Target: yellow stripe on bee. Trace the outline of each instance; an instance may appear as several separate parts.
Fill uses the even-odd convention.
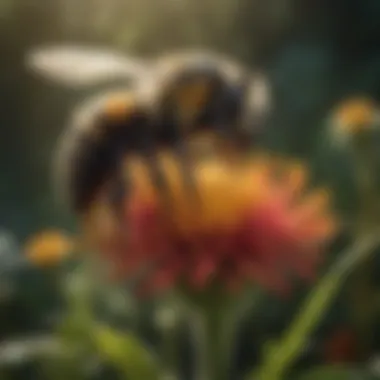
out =
[[[180,85],[174,95],[177,105],[179,114],[182,119],[188,120],[198,113],[201,108],[204,107],[210,96],[211,88],[210,84],[207,78],[202,78],[191,83],[183,85]]]
[[[106,101],[104,107],[104,113],[107,117],[109,119],[113,120],[117,120],[124,119],[132,115],[136,110],[137,106],[137,102],[135,98],[132,94],[124,93],[119,94],[115,94],[109,97]]]

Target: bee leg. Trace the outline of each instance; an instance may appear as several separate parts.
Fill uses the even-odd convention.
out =
[[[239,127],[238,126],[242,119],[243,113],[245,93],[245,88],[234,88],[232,89],[225,89],[220,95],[219,101],[216,104],[215,111],[217,124],[217,128],[222,137],[233,141],[237,140]]]
[[[124,217],[124,208],[122,207],[129,190],[129,180],[128,175],[125,170],[123,165],[125,152],[126,151],[124,146],[116,147],[116,151],[111,162],[113,167],[111,179],[109,185],[108,198],[108,202],[112,212],[116,217],[118,221],[122,221]]]
[[[187,191],[192,200],[196,201],[199,200],[199,195],[197,191],[196,182],[193,174],[193,170],[192,166],[191,157],[188,144],[186,142],[186,135],[185,131],[191,131],[192,127],[192,123],[182,121],[179,119],[174,122],[174,126],[181,125],[183,129],[179,130],[175,127],[173,128],[170,141],[169,143],[172,148],[174,152],[175,158],[179,161],[177,161],[184,184],[185,191]]]
[[[167,182],[165,177],[165,173],[161,166],[160,160],[157,153],[156,149],[149,147],[144,149],[143,159],[144,159],[147,165],[152,182],[154,186],[158,191],[162,201],[165,207],[170,206],[170,190]]]
[[[128,189],[128,185],[126,182],[125,173],[121,172],[123,171],[119,167],[111,183],[109,195],[109,200],[110,206],[114,214],[118,220],[122,221],[124,215],[123,213],[123,209],[122,205],[124,201],[127,194]]]
[[[178,160],[178,164],[179,164],[182,177],[184,184],[185,190],[188,191],[188,195],[195,201],[199,201],[199,195],[197,190],[196,181],[194,176],[190,154],[188,147],[185,140],[181,139],[180,141],[176,143],[174,150],[175,150],[175,155]]]

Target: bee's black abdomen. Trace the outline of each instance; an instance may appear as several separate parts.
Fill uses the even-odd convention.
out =
[[[95,102],[84,108],[79,116],[74,122],[73,126],[66,132],[58,159],[58,175],[63,177],[59,179],[59,186],[64,188],[67,200],[72,209],[78,213],[85,212],[95,199],[101,187],[110,182],[118,176],[122,176],[121,167],[124,155],[140,149],[144,144],[144,140],[150,132],[148,125],[149,121],[147,115],[140,109],[126,109],[118,115],[110,115],[105,107],[108,97],[103,97],[101,102]],[[117,178],[115,182],[122,183]]]

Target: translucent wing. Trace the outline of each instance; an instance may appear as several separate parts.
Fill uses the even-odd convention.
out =
[[[262,133],[267,123],[272,107],[272,96],[269,82],[264,75],[258,73],[251,75],[251,78],[248,89],[248,93],[246,97],[243,116],[243,128],[250,134]]]
[[[100,84],[100,83],[117,79],[132,79],[144,75],[149,69],[149,65],[144,61],[137,58],[124,56],[124,55],[110,51],[78,46],[54,46],[38,48],[29,53],[26,58],[27,66],[37,74],[57,83],[70,87],[83,87]]]
[[[251,83],[247,100],[250,108],[256,112],[260,114],[266,114],[269,112],[271,104],[271,93],[269,83],[263,75],[258,74],[253,76]]]

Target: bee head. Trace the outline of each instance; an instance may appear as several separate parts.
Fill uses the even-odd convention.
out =
[[[245,71],[235,66],[228,65],[220,58],[195,56],[184,60],[183,62],[172,67],[172,73],[167,68],[166,80],[162,85],[162,99],[159,104],[166,126],[170,122],[175,124],[182,132],[187,133],[207,129],[213,130],[219,125],[230,125],[232,129],[237,123],[244,101],[248,81],[245,78]]]
[[[177,73],[174,73],[173,76],[164,88],[164,100],[165,108],[170,109],[171,112],[175,113],[180,120],[188,118],[196,117],[201,114],[208,103],[221,87],[222,83],[222,78],[216,67],[197,65],[193,66],[185,67]]]

